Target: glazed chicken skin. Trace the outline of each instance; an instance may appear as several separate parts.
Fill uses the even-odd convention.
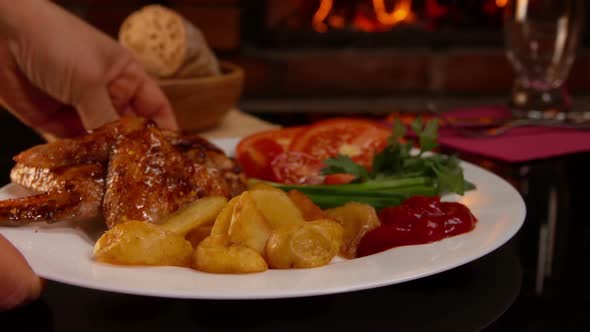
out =
[[[109,228],[127,220],[139,220],[155,222],[198,198],[206,196],[223,196],[230,198],[245,190],[245,179],[236,163],[215,146],[197,135],[187,136],[168,131],[161,131],[151,122],[141,118],[125,117],[113,123],[104,126],[79,138],[59,140],[34,147],[21,153],[14,158],[17,163],[11,172],[12,181],[41,194],[0,202],[0,225],[20,225],[38,221],[51,222],[66,220],[83,220],[103,216]]]
[[[17,164],[11,172],[11,177],[15,182],[20,183],[27,188],[42,192],[41,194],[20,198],[0,201],[0,225],[8,225],[15,226],[40,221],[49,222],[88,219],[94,218],[100,215],[101,205],[104,189],[104,168],[97,164],[84,164],[50,170]]]
[[[130,220],[140,220],[155,222],[186,204],[191,202],[198,198],[211,195],[220,196],[229,196],[226,187],[221,179],[221,174],[213,170],[209,171],[204,165],[197,164],[186,158],[169,142],[157,128],[152,126],[132,133],[123,140],[114,148],[112,156],[109,162],[104,202],[104,216],[108,226],[112,227],[121,221]]]
[[[38,145],[22,152],[13,158],[16,163],[32,167],[52,169],[61,167],[93,162],[103,164],[107,163],[112,151],[112,147],[119,141],[131,133],[148,127],[148,121],[144,119],[132,117],[124,117],[117,121],[106,125],[88,133],[89,134],[80,137],[69,139],[61,139],[50,143]]]

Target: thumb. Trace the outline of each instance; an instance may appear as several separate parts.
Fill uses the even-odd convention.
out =
[[[85,128],[88,130],[94,129],[103,125],[117,120],[119,116],[112,103],[109,95],[105,86],[100,86],[100,87],[93,89],[82,98],[79,103],[75,104],[76,109]]]
[[[40,295],[42,287],[41,280],[32,270],[24,258],[17,249],[0,234],[0,311],[13,308],[30,301],[37,299]]]

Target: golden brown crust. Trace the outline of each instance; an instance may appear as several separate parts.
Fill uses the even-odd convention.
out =
[[[35,146],[22,152],[12,159],[18,163],[28,166],[52,169],[61,167],[86,163],[107,163],[111,148],[116,141],[133,132],[141,129],[149,125],[149,122],[144,119],[136,117],[123,117],[118,121],[108,124],[80,137],[71,139],[61,139],[45,144]]]
[[[0,225],[20,225],[38,221],[51,222],[70,220],[82,220],[95,218],[100,215],[100,209],[104,188],[104,171],[101,165],[94,164],[83,164],[85,165],[74,166],[47,173],[52,180],[45,183],[47,191],[41,194],[26,197],[0,201]],[[39,174],[35,170],[31,170],[31,174]],[[42,188],[33,183],[31,187]]]
[[[132,134],[122,141],[114,148],[108,168],[107,183],[104,201],[104,213],[107,225],[111,227],[125,220],[139,220],[155,222],[186,204],[200,197],[207,195],[227,195],[224,191],[221,184],[216,178],[209,176],[205,169],[186,160],[164,137],[160,131],[155,128],[147,128]]]
[[[103,214],[109,227],[130,219],[154,222],[200,197],[215,195],[233,197],[246,189],[245,179],[234,160],[228,157],[217,147],[199,136],[184,136],[160,130],[151,122],[139,118],[125,117],[120,120],[102,127],[87,135],[73,139],[64,139],[31,148],[15,157],[18,162],[11,172],[11,178],[14,182],[43,194],[25,198],[0,202],[0,224],[22,224],[34,221],[50,222],[66,219],[92,218]]]

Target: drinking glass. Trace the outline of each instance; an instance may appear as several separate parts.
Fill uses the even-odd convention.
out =
[[[510,103],[514,116],[521,118],[550,119],[565,119],[574,114],[571,105],[571,99],[563,83],[568,76],[576,55],[584,18],[583,5],[584,0],[511,0],[506,8],[504,20],[504,28],[507,56],[514,68],[516,75]]]

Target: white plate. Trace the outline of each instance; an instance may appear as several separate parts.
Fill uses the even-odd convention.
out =
[[[272,270],[262,273],[246,275],[224,275],[203,273],[186,268],[166,267],[128,267],[110,266],[92,261],[93,241],[101,234],[88,229],[82,230],[63,223],[12,228],[0,227],[0,232],[6,237],[22,252],[33,268],[41,277],[69,284],[108,291],[165,297],[209,299],[252,299],[297,297],[354,291],[399,283],[427,276],[451,269],[479,258],[494,250],[513,237],[522,225],[525,217],[525,205],[519,193],[503,179],[483,169],[468,163],[463,163],[466,178],[476,184],[478,189],[463,196],[451,195],[444,197],[445,200],[458,201],[468,206],[479,220],[472,232],[429,244],[400,247],[377,254],[352,260],[336,260],[325,267],[297,270]],[[23,195],[22,188],[12,184],[0,189],[0,200]],[[232,154],[237,138],[213,141]]]

